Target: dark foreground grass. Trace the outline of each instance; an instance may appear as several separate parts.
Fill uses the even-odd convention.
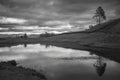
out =
[[[12,60],[13,61],[4,62],[0,62],[0,80],[47,80],[44,74],[36,71],[32,69],[21,67],[23,66],[17,66],[17,65],[16,61]]]

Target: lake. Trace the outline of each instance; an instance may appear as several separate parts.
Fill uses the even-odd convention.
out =
[[[27,45],[20,45],[8,47],[0,47],[0,61],[3,61],[16,60],[18,64],[19,63],[18,65],[25,66],[23,67],[34,69],[38,71],[38,72],[41,71],[45,74],[48,80],[119,80],[120,78],[120,63],[110,59],[100,56],[97,55],[92,52],[83,50],[78,50],[67,48],[58,47],[54,46],[37,44],[29,44]],[[109,54],[108,52],[107,54]]]

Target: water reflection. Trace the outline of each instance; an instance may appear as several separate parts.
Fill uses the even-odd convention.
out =
[[[27,46],[26,42],[24,45],[25,49]]]
[[[110,60],[102,57],[99,55],[95,55],[99,53],[95,52],[93,52],[81,50],[76,50],[68,48],[57,47],[48,45],[34,44],[23,44],[25,45],[20,45],[8,47],[1,47],[0,50],[0,61],[16,60],[19,64],[25,67],[32,68],[38,70],[38,71],[42,69],[43,70],[47,73],[48,76],[47,76],[49,80],[101,80],[100,77],[99,77],[100,75],[103,79],[102,80],[116,80],[119,78],[120,70],[119,71],[120,64],[116,62]],[[98,76],[95,75],[97,74]]]
[[[94,65],[94,67],[95,67],[97,72],[99,76],[102,76],[104,74],[107,64],[108,63],[103,62],[103,60],[101,56],[99,56],[99,57]]]

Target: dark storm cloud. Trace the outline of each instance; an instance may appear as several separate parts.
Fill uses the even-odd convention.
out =
[[[64,15],[73,14],[72,16],[76,14],[79,14],[84,13],[94,8],[94,9],[98,6],[100,5],[106,8],[118,8],[114,6],[118,6],[119,8],[120,2],[119,0],[0,0],[0,5],[3,6],[4,10],[3,12],[1,9],[0,14],[2,15],[15,17],[32,18],[41,18],[42,15],[44,19],[45,18],[47,18],[43,16],[51,17],[46,13],[51,13],[52,16],[52,12],[53,13],[55,13],[59,15],[60,13]],[[55,20],[56,18],[53,14],[52,19],[54,16]],[[119,13],[118,9],[116,12],[117,13]],[[6,8],[6,12],[5,10]],[[61,18],[61,15],[60,16]]]
[[[111,8],[117,6],[119,7],[120,3],[120,0],[0,0],[0,5],[10,10],[9,11],[9,12],[4,15],[9,15],[10,14],[12,16],[16,15],[17,16],[23,16],[23,17],[27,16],[32,18],[35,17],[37,18],[36,14],[37,15],[41,15],[42,12],[45,13],[52,11],[57,13],[69,14],[73,13],[71,14],[80,14],[92,9],[93,7],[95,8],[100,5],[103,6]],[[0,11],[3,16],[4,14],[4,11],[2,14],[2,11]],[[15,11],[17,12],[12,12],[12,10]]]
[[[68,23],[69,24],[74,27],[78,26],[83,27],[86,25],[89,25],[91,22],[92,16],[94,15],[95,11],[98,6],[102,6],[107,13],[107,16],[111,18],[120,16],[120,0],[0,0],[0,16],[3,17],[10,17],[24,19],[28,21],[24,24],[27,27],[31,25],[38,25],[40,27],[58,27],[63,27],[63,24],[65,27]],[[1,28],[4,28],[4,26],[1,26]],[[66,25],[65,23],[66,21]],[[9,25],[8,27],[10,27]],[[52,23],[49,23],[50,22]]]
[[[110,8],[120,5],[120,0],[59,0],[60,2],[58,6],[60,7],[60,12],[62,13],[63,12],[68,14],[71,13],[75,13],[79,14],[86,11],[91,10],[93,8],[97,8],[95,7],[101,6],[105,7]]]
[[[15,8],[19,7],[24,8],[28,8],[35,4],[35,2],[27,0],[27,2],[23,2],[20,0],[21,1],[15,0],[0,0],[0,4],[6,7],[11,8]]]
[[[44,9],[45,11],[46,8],[46,1],[50,1],[48,0],[0,0],[0,6],[1,12],[0,10],[0,15],[5,16],[3,15],[8,16],[15,17],[30,18],[37,18],[39,14],[40,16]]]

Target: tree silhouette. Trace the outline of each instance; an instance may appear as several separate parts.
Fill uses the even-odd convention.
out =
[[[96,11],[95,15],[92,17],[95,18],[97,23],[100,24],[101,24],[101,23],[102,20],[106,20],[106,16],[104,11],[102,7],[100,6],[99,6]]]
[[[27,38],[27,34],[25,32],[24,37],[25,38]]]

